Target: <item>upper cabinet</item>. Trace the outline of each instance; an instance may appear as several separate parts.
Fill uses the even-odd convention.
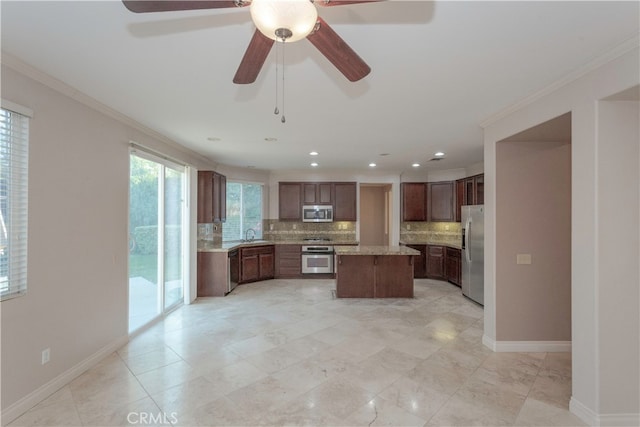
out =
[[[456,203],[455,220],[460,223],[461,220],[461,206],[466,205],[477,205],[484,204],[484,174],[480,174],[461,179],[456,181]]]
[[[279,182],[279,220],[285,220],[302,221],[302,184],[298,182]]]
[[[334,221],[357,221],[357,184],[354,182],[337,182],[332,184],[333,185],[334,215]]]
[[[401,189],[402,221],[413,221],[450,222],[454,221],[455,197],[454,188],[455,190],[454,182],[450,181],[443,182],[423,183],[401,183]]]
[[[213,171],[198,171],[198,195],[197,218],[198,223],[226,222],[226,176],[220,174]]]
[[[324,183],[308,183],[302,183],[303,193],[303,205],[333,205],[333,198],[332,183],[328,182]]]
[[[436,182],[428,184],[429,191],[428,199],[430,203],[428,205],[428,220],[434,222],[453,222],[455,218],[454,215],[454,199],[454,182],[450,181],[444,182]]]
[[[401,201],[402,211],[401,216],[403,221],[427,221],[427,196],[428,188],[426,183],[401,183]]]
[[[334,221],[357,221],[357,186],[356,182],[324,182],[320,183],[306,182],[279,182],[279,220],[302,221],[302,206],[307,205],[332,205],[333,209]]]

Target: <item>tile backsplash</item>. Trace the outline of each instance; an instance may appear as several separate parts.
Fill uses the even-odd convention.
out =
[[[344,221],[340,221],[328,223],[314,223],[304,222],[282,221],[275,219],[267,219],[263,221],[263,238],[267,240],[276,241],[299,240],[305,237],[326,237],[338,241],[355,241],[356,237],[356,222]]]
[[[461,223],[455,222],[402,222],[400,230],[400,241],[407,243],[437,243],[459,245],[461,244],[461,232],[462,230]]]
[[[222,225],[218,223],[198,223],[197,230],[197,237],[198,241],[206,241],[216,243],[222,243]]]

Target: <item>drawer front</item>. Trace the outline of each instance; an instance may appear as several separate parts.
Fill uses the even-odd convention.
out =
[[[242,257],[253,256],[263,254],[271,254],[275,251],[274,250],[273,246],[259,246],[261,247],[242,248]]]
[[[428,254],[432,256],[443,256],[444,252],[444,247],[442,246],[435,246],[429,245],[428,248]]]

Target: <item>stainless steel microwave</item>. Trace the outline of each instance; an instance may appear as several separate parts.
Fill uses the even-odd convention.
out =
[[[333,222],[333,207],[330,205],[305,205],[302,210],[302,214],[303,222]]]

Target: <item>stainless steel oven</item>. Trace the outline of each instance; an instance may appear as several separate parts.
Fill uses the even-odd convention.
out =
[[[330,274],[334,273],[334,250],[332,245],[316,244],[314,245],[306,245],[302,246],[302,274]]]

